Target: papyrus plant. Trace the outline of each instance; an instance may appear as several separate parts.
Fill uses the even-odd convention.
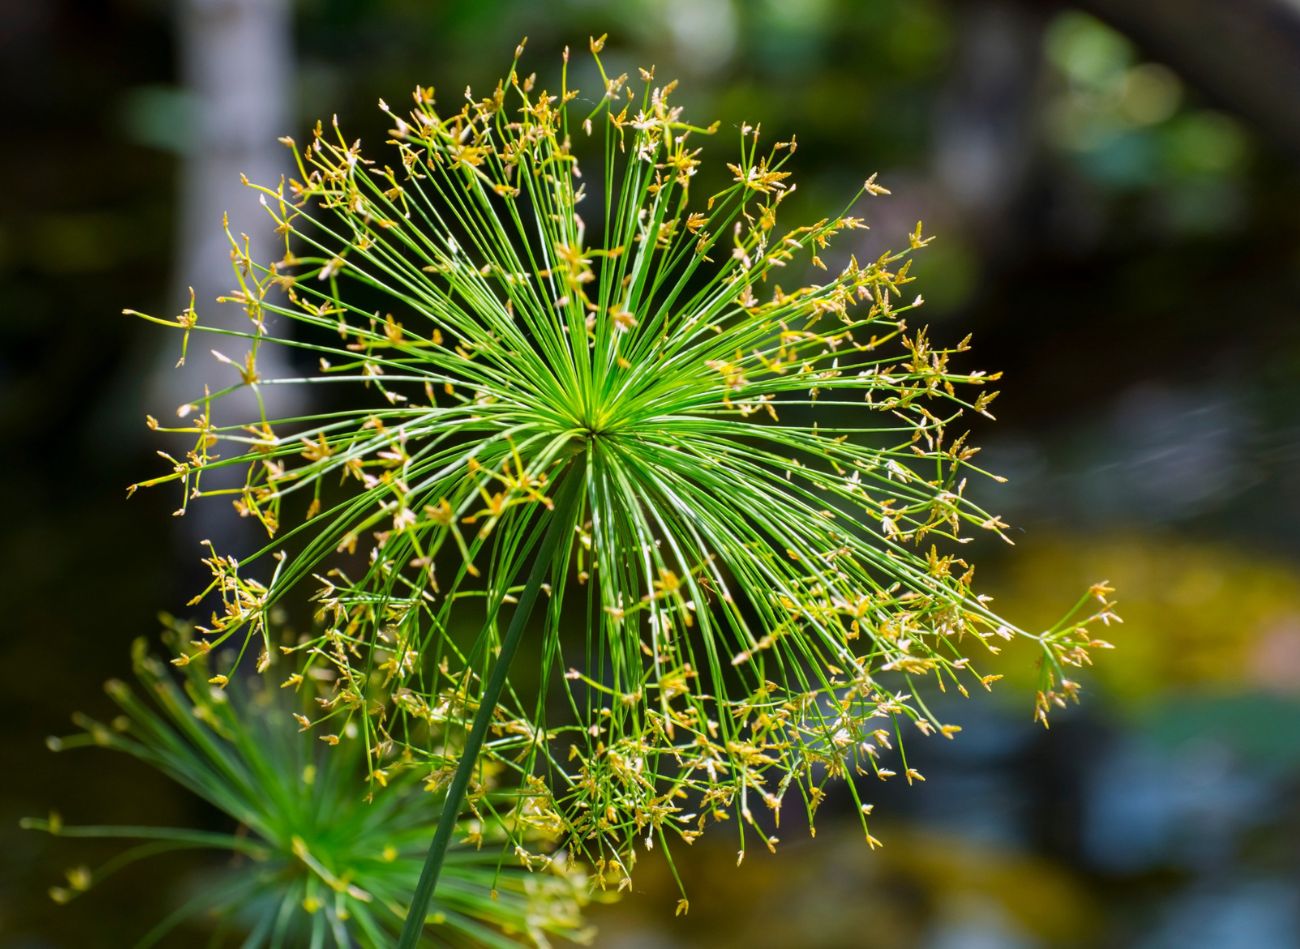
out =
[[[992,681],[977,665],[1004,640],[1025,636],[1041,649],[1039,716],[1078,688],[1064,673],[1100,645],[1087,624],[1110,613],[1100,585],[1049,631],[1024,631],[993,612],[955,546],[965,528],[1001,532],[1004,524],[966,497],[967,478],[982,477],[961,423],[964,411],[987,413],[990,375],[965,367],[966,341],[942,346],[915,324],[908,256],[927,243],[919,225],[900,251],[861,261],[852,252],[861,201],[887,192],[870,176],[840,214],[790,228],[777,221],[791,184],[792,139],[766,146],[757,128],[743,125],[721,190],[697,194],[703,135],[672,101],[675,83],[607,75],[592,41],[602,86],[581,95],[563,71],[549,91],[516,67],[487,96],[440,107],[431,88],[417,88],[410,111],[391,110],[390,151],[376,160],[332,123],[318,125],[304,147],[286,138],[298,170],[291,180],[257,188],[285,243],[272,256],[231,234],[236,289],[222,300],[248,314],[244,333],[207,328],[192,309],[166,325],[224,336],[213,355],[230,366],[232,384],[180,409],[193,449],[153,483],[179,481],[188,499],[223,493],[271,537],[264,549],[238,562],[214,550],[208,560],[220,605],[180,663],[232,641],[212,679],[222,686],[245,654],[258,666],[270,659],[269,610],[314,595],[319,628],[286,650],[297,665],[290,686],[316,675],[332,692],[301,725],[331,742],[354,729],[377,786],[414,771],[445,796],[444,815],[410,919],[417,930],[456,816],[466,808],[513,828],[518,860],[537,869],[555,853],[528,846],[531,831],[590,857],[601,881],[623,882],[640,847],[694,839],[710,822],[734,818],[742,841],[777,842],[755,811],[795,805],[814,815],[829,781],[861,773],[917,779],[900,746],[905,728],[953,735],[924,705],[921,684],[960,691]],[[285,384],[335,392],[330,410],[299,418],[222,419],[223,396]],[[268,345],[295,347],[313,366],[299,378],[262,378],[257,356]],[[211,471],[242,469],[243,487],[211,489]],[[513,663],[523,639],[534,662]]]

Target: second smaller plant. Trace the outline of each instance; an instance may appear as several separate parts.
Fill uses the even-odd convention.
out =
[[[189,921],[205,917],[215,927],[211,946],[387,946],[396,943],[430,838],[438,829],[429,800],[413,770],[401,774],[380,794],[368,795],[363,747],[354,735],[340,737],[332,748],[293,727],[290,704],[314,703],[309,686],[290,693],[278,689],[269,672],[226,685],[210,682],[205,660],[186,664],[183,681],[139,639],[133,657],[138,688],[115,679],[105,689],[123,713],[106,723],[78,714],[79,734],[49,741],[53,751],[94,746],[128,754],[159,771],[224,812],[235,824],[228,832],[181,827],[65,825],[60,817],[24,820],[23,827],[66,837],[122,839],[135,844],[98,868],[76,867],[67,873],[67,885],[50,889],[56,902],[69,902],[107,877],[140,860],[177,850],[225,851],[230,859],[195,888],[192,896],[167,915],[136,944],[150,947]],[[500,848],[481,845],[504,836],[500,828],[478,819],[459,822],[437,895],[424,920],[420,945],[515,947],[522,942],[543,947],[554,934],[582,942],[589,936],[581,915],[588,888],[577,868],[558,860],[538,874],[501,865]],[[194,635],[178,627],[164,637],[173,648]]]

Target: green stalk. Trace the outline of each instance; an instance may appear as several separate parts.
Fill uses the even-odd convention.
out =
[[[584,456],[580,454],[576,466],[566,474],[530,574],[513,613],[496,662],[481,697],[471,730],[454,775],[402,931],[398,949],[415,949],[423,930],[428,910],[451,837],[465,800],[471,774],[477,764],[484,740],[504,687],[508,672],[541,588],[545,582],[561,544],[569,539],[585,475]]]

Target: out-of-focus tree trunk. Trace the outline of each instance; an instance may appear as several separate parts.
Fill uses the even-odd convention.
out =
[[[258,183],[273,185],[287,169],[285,151],[276,139],[288,132],[289,94],[293,79],[289,0],[179,0],[175,12],[180,72],[191,104],[191,137],[182,161],[173,295],[182,310],[193,286],[200,323],[249,332],[251,325],[241,307],[214,301],[236,286],[230,262],[230,246],[221,225],[223,214],[229,214],[231,233],[249,235],[255,260],[277,258],[274,224],[257,200],[257,193],[241,184],[241,174]],[[215,391],[239,380],[233,367],[218,363],[208,352],[214,347],[239,363],[249,347],[243,340],[196,335],[185,370],[172,371],[173,351],[157,374],[156,401],[168,410],[202,394],[205,385]],[[235,521],[229,507],[215,500],[195,505],[181,523],[182,542],[187,553],[198,539],[209,538],[225,549],[247,547],[256,536]],[[213,415],[217,424],[254,422],[259,416],[251,391],[220,400]],[[268,346],[259,353],[258,368],[263,377],[280,376],[285,354]],[[264,393],[271,417],[289,410],[282,388]],[[215,478],[204,486],[216,487]]]

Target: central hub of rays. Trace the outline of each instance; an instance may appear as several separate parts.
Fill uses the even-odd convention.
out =
[[[580,404],[575,407],[571,416],[574,429],[586,440],[612,436],[621,426],[618,417],[619,407],[617,399],[605,393],[596,393],[588,397],[578,400]]]
[[[579,430],[585,439],[594,439],[611,434],[607,420],[602,413],[592,413],[583,417],[579,424]]]

